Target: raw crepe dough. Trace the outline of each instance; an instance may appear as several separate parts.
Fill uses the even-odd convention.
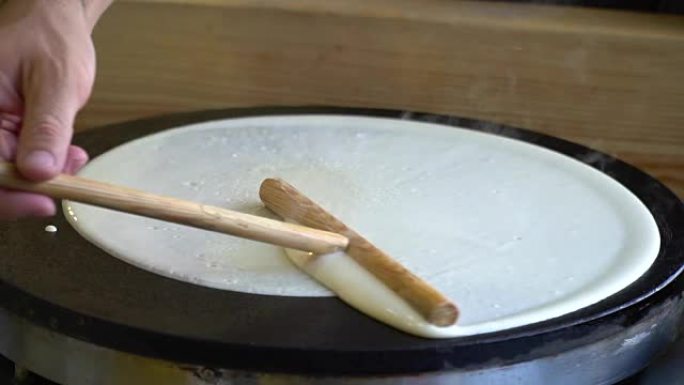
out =
[[[428,123],[378,118],[330,116],[287,116],[223,120],[184,127],[130,142],[95,159],[80,174],[87,177],[262,215],[269,215],[258,199],[258,188],[263,178],[281,176],[453,299],[460,307],[461,317],[456,331],[422,329],[425,336],[468,335],[494,331],[557,317],[589,305],[619,291],[641,276],[656,258],[660,241],[655,221],[644,205],[629,191],[609,177],[573,159],[530,144],[493,135]],[[281,248],[67,202],[66,207],[73,225],[87,239],[124,261],[163,275],[209,287],[250,293],[295,296],[328,296],[332,293],[290,264]]]

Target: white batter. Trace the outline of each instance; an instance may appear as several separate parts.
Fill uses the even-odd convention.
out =
[[[659,250],[659,234],[652,216],[636,197],[611,178],[570,158],[526,143],[487,134],[426,123],[387,119],[328,116],[293,116],[235,119],[188,126],[128,143],[92,161],[80,175],[144,190],[268,216],[258,197],[259,184],[267,177],[279,177],[288,181],[454,300],[462,312],[457,327],[439,328],[426,325],[401,301],[386,295],[372,278],[362,283],[363,269],[338,283],[340,269],[355,269],[353,261],[343,255],[331,254],[304,268],[364,312],[411,333],[432,337],[470,335],[509,328],[557,317],[594,303],[628,286],[650,267]],[[281,248],[73,203],[66,204],[74,227],[85,237],[118,258],[162,275],[211,287],[251,293],[296,296],[325,296],[333,294],[291,264]]]

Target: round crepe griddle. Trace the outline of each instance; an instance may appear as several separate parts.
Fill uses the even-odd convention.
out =
[[[95,156],[127,141],[165,129],[202,121],[235,117],[315,113],[391,117],[439,123],[485,131],[537,144],[583,161],[616,179],[640,198],[654,216],[661,234],[661,250],[653,265],[644,276],[620,292],[594,305],[552,320],[485,335],[443,340],[424,339],[404,334],[363,315],[335,298],[304,298],[257,295],[211,289],[159,276],[134,267],[108,255],[79,236],[61,214],[52,219],[0,224],[0,305],[35,324],[90,343],[145,356],[185,363],[241,370],[319,374],[373,374],[410,373],[485,366],[495,363],[503,365],[561,353],[575,347],[602,339],[639,322],[652,309],[676,306],[682,290],[681,282],[672,283],[681,273],[684,262],[684,204],[661,183],[633,167],[611,157],[570,142],[525,130],[472,120],[432,115],[373,110],[325,108],[260,108],[187,113],[114,125],[77,135],[74,141]],[[44,232],[47,224],[57,225],[58,233]]]

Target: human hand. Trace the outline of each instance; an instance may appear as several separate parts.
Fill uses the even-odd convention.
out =
[[[90,35],[94,22],[86,10],[86,4],[79,0],[9,0],[0,7],[0,106],[0,159],[16,162],[19,171],[25,178],[36,181],[49,179],[61,172],[74,173],[88,161],[88,155],[83,149],[70,145],[76,113],[86,102],[90,94],[95,74],[95,53]],[[49,216],[56,212],[55,204],[50,198],[34,194],[4,190],[0,189],[0,221],[31,216]]]

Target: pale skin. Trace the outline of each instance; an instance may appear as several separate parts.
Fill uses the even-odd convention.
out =
[[[77,113],[89,99],[95,76],[95,54],[91,34],[93,27],[113,0],[0,0],[0,84],[0,158],[16,163],[21,173],[25,178],[36,181],[47,180],[62,172],[74,173],[84,166],[88,159],[87,153],[81,148],[71,145],[74,121]],[[29,217],[38,217],[55,215],[56,205],[49,197],[0,189],[0,220],[11,220]]]

